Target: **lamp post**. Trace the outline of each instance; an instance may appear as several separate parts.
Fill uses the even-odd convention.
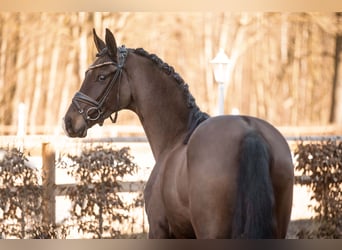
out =
[[[225,53],[223,49],[221,48],[215,57],[215,58],[210,61],[211,64],[213,69],[215,81],[218,83],[218,115],[223,115],[224,113],[224,85],[229,79],[229,70],[231,65],[231,61]]]

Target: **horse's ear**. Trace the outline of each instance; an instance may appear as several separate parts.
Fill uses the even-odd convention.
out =
[[[93,33],[94,39],[95,44],[98,51],[99,52],[101,52],[106,46],[106,45],[103,40],[100,39],[97,35],[95,29],[93,29]]]
[[[113,60],[117,61],[117,47],[116,42],[114,36],[111,31],[107,28],[106,27],[106,32],[105,39],[108,50],[109,55],[110,55]]]

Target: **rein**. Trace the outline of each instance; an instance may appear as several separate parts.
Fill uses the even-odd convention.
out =
[[[101,97],[98,102],[89,96],[79,91],[75,95],[72,100],[72,102],[75,106],[79,112],[88,124],[88,121],[95,121],[100,120],[98,124],[103,125],[105,118],[103,118],[104,113],[103,108],[105,102],[116,82],[118,82],[117,101],[115,109],[116,109],[115,113],[114,118],[110,114],[109,116],[112,122],[115,123],[117,119],[118,113],[118,108],[120,100],[119,92],[119,88],[123,67],[128,54],[128,50],[127,50],[124,45],[118,48],[119,54],[118,59],[118,63],[113,62],[115,61],[110,61],[95,65],[89,67],[86,72],[93,69],[109,65],[116,65],[117,69],[112,79],[107,86]],[[82,107],[81,109],[80,102],[90,106],[86,111]]]

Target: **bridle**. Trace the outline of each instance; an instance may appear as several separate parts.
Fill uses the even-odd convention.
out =
[[[128,54],[127,48],[124,45],[118,48],[119,55],[118,56],[118,63],[113,61],[109,61],[91,66],[87,70],[86,72],[93,69],[98,68],[109,65],[115,65],[117,68],[113,78],[111,80],[107,86],[101,97],[98,101],[83,93],[79,91],[76,93],[72,100],[73,105],[74,104],[78,111],[83,117],[87,124],[90,121],[96,121],[100,120],[99,123],[101,126],[107,117],[104,118],[103,115],[104,115],[103,108],[105,102],[116,82],[118,82],[117,101],[114,118],[113,118],[111,114],[109,116],[112,122],[115,123],[117,119],[119,105],[119,87],[124,64]],[[80,102],[90,106],[86,111],[82,107],[81,109]],[[96,115],[92,115],[93,112]]]

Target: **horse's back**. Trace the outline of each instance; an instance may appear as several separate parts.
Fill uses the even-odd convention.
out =
[[[194,132],[189,141],[188,150],[188,157],[193,158],[204,157],[211,153],[220,154],[226,158],[232,159],[231,155],[235,155],[239,149],[238,147],[243,137],[251,131],[255,131],[261,135],[265,140],[269,147],[270,153],[272,156],[272,161],[277,164],[282,165],[283,171],[293,172],[293,168],[291,154],[289,147],[285,139],[277,129],[266,121],[254,117],[246,116],[217,116],[209,119],[202,123]],[[199,150],[204,154],[198,154]]]
[[[191,207],[194,226],[198,236],[213,238],[220,237],[224,238],[231,237],[232,231],[232,224],[238,186],[237,183],[239,168],[240,145],[245,135],[255,130],[264,140],[269,150],[270,158],[270,163],[269,170],[273,187],[275,199],[276,237],[285,237],[287,226],[290,216],[292,201],[293,171],[292,161],[290,151],[286,141],[282,135],[270,124],[262,120],[256,118],[244,116],[220,116],[209,119],[201,124],[195,131],[189,140],[187,154],[190,205]],[[203,227],[200,225],[214,225],[211,227]],[[207,216],[208,211],[212,211]],[[219,222],[224,220],[224,224]],[[214,226],[215,223],[220,226]]]

